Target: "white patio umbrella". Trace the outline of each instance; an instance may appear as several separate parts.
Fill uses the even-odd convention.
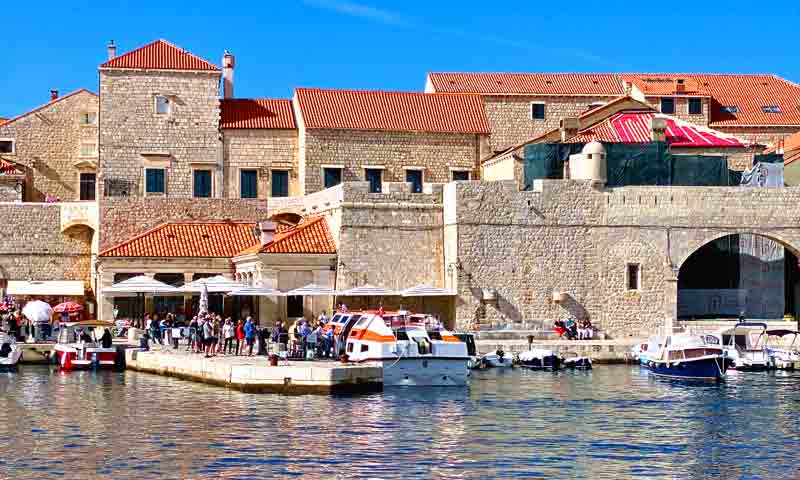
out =
[[[263,286],[253,286],[251,287],[245,287],[232,291],[227,294],[230,296],[275,296],[275,297],[287,295],[282,291]]]
[[[208,293],[209,295],[207,284],[203,283],[201,286],[201,293],[199,301],[198,312],[199,315],[206,315],[208,312]]]
[[[401,292],[401,295],[405,297],[417,297],[440,296],[453,296],[456,294],[449,290],[435,287],[425,284],[422,284],[406,289]]]
[[[22,310],[23,315],[33,323],[49,323],[53,313],[53,308],[46,302],[39,300],[34,300],[28,302]]]
[[[286,292],[286,296],[334,296],[338,294],[335,290],[312,283],[302,287]]]
[[[205,287],[208,293],[226,293],[243,288],[245,285],[234,280],[227,278],[222,275],[218,275],[212,277],[195,280],[177,289],[182,292],[197,293],[201,293]]]
[[[168,296],[183,294],[177,288],[144,275],[141,275],[115,284],[108,288],[103,289],[103,295],[110,297],[121,297],[137,295],[145,295]]]
[[[347,290],[343,292],[339,292],[337,296],[348,296],[352,297],[359,296],[373,296],[377,297],[390,296],[396,296],[400,295],[400,292],[368,284]]]

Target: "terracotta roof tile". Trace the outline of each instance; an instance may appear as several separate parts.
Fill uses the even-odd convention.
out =
[[[466,92],[493,95],[618,95],[624,92],[623,81],[630,82],[647,96],[678,96],[675,80],[684,79],[685,90],[681,95],[692,96],[710,96],[710,127],[736,126],[795,125],[800,126],[800,85],[773,75],[765,74],[698,74],[668,73],[586,74],[555,74],[543,73],[521,74],[471,73],[430,73],[429,81],[436,92],[462,93]],[[763,111],[765,107],[777,107],[777,111],[773,113]],[[723,107],[736,107],[736,112],[725,112]]]
[[[100,68],[139,69],[168,70],[213,71],[219,71],[218,67],[164,40],[161,39],[116,57],[100,65]]]
[[[526,73],[429,73],[429,79],[436,92],[457,93],[474,93],[487,95],[496,94],[557,95],[576,95],[615,96],[625,94],[618,76],[614,74]]]
[[[0,175],[7,176],[22,176],[26,174],[19,165],[13,162],[0,158]]]
[[[222,99],[221,104],[221,115],[220,128],[225,129],[295,129],[296,125],[291,100],[285,99]]]
[[[297,254],[334,254],[338,252],[326,220],[324,216],[316,216],[314,217],[305,217],[297,226],[290,226],[282,224],[278,224],[276,233],[273,241],[263,246],[258,245],[241,251],[239,255],[258,253]]]
[[[256,224],[243,222],[212,222],[200,223],[167,223],[154,228],[127,241],[106,250],[99,255],[106,257],[233,257],[239,252],[258,243],[253,231]]]
[[[477,95],[428,94],[424,93],[309,89],[297,89],[295,96],[305,127],[311,129],[336,129],[359,130],[404,131],[486,134],[490,132],[482,98]]]

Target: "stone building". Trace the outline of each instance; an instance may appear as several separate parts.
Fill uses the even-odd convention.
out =
[[[473,95],[443,95],[403,92],[297,89],[293,101],[299,129],[298,156],[300,192],[312,193],[345,181],[369,181],[374,191],[379,191],[383,182],[412,182],[419,191],[424,183],[439,183],[457,179],[475,178],[479,159],[488,153],[486,141],[489,127],[480,97]]]
[[[0,161],[14,163],[26,176],[22,195],[24,201],[42,202],[48,194],[62,201],[87,201],[95,199],[95,180],[98,152],[98,97],[88,90],[82,89],[63,96],[55,90],[50,91],[50,102],[0,124]]]
[[[702,74],[547,74],[431,73],[427,77],[425,91],[448,93],[475,93],[483,96],[492,131],[491,142],[493,150],[500,151],[558,127],[558,119],[566,117],[573,117],[625,93],[656,108],[661,112],[689,122],[705,126],[761,144],[772,144],[800,130],[800,112],[797,108],[800,86],[774,75]]]

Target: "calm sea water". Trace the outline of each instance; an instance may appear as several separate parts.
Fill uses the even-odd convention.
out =
[[[0,375],[0,478],[245,478],[362,479],[614,478],[799,478],[798,451],[800,444],[800,374],[740,374],[721,385],[688,385],[653,379],[635,366],[599,366],[592,372],[543,373],[516,370],[478,372],[469,388],[414,389],[394,388],[376,395],[348,397],[253,395],[135,372],[82,372],[63,374],[46,367],[23,366],[18,373]]]

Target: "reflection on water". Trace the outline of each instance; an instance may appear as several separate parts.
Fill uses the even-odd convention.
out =
[[[338,397],[254,395],[134,372],[78,372],[63,374],[45,367],[24,366],[17,374],[0,374],[0,427],[4,444],[0,454],[0,478],[96,477],[131,478],[244,478],[363,479],[608,478],[798,478],[800,471],[793,459],[800,444],[800,424],[794,411],[800,404],[800,374],[737,374],[725,384],[691,385],[655,380],[634,366],[599,367],[592,372],[549,373],[521,371],[488,371],[475,374],[470,388],[411,389],[395,388],[370,396]]]

